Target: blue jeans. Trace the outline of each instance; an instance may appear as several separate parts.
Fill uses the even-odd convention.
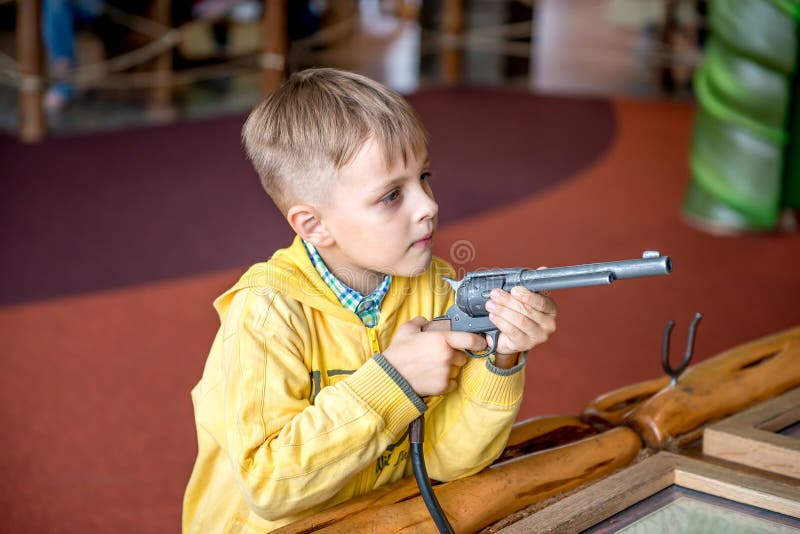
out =
[[[76,66],[75,37],[75,22],[83,20],[91,20],[100,14],[102,7],[101,0],[42,0],[42,15],[41,22],[43,39],[48,62],[51,67],[58,63],[66,63],[70,68]],[[74,88],[70,82],[57,82],[52,88],[66,98],[70,98],[74,93]]]

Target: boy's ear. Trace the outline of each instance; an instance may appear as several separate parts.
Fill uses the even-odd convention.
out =
[[[290,207],[286,215],[287,220],[295,232],[303,239],[316,247],[323,247],[332,245],[334,241],[333,237],[330,233],[325,225],[322,221],[316,208],[309,205],[301,204]]]

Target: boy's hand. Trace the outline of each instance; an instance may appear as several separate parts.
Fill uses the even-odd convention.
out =
[[[465,332],[441,331],[421,331],[430,322],[422,317],[417,317],[400,326],[391,344],[383,353],[384,358],[401,374],[420,397],[444,394],[454,390],[457,385],[456,379],[461,368],[467,361],[467,357],[461,350],[466,349],[478,352],[486,350],[486,341],[482,336]]]
[[[486,305],[490,320],[497,326],[501,333],[497,341],[498,346],[496,350],[498,355],[508,355],[527,351],[546,341],[556,329],[556,321],[557,309],[554,301],[550,298],[541,294],[533,292],[521,286],[513,287],[510,293],[499,289],[494,289],[489,300]]]

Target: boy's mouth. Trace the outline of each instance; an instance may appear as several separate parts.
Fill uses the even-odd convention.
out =
[[[413,248],[426,248],[432,245],[432,241],[433,231],[419,240],[415,241],[412,245]]]

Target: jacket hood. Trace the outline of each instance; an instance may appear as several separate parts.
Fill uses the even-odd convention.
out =
[[[222,319],[225,315],[235,294],[243,290],[259,291],[263,294],[274,292],[281,293],[321,312],[359,323],[361,322],[356,314],[342,306],[335,294],[319,275],[309,257],[300,237],[296,235],[291,245],[274,253],[270,260],[253,265],[244,273],[237,283],[214,301],[214,306]],[[398,298],[406,294],[409,284],[409,277],[393,276],[391,284],[382,304],[382,313],[390,311],[393,304],[398,302]]]

